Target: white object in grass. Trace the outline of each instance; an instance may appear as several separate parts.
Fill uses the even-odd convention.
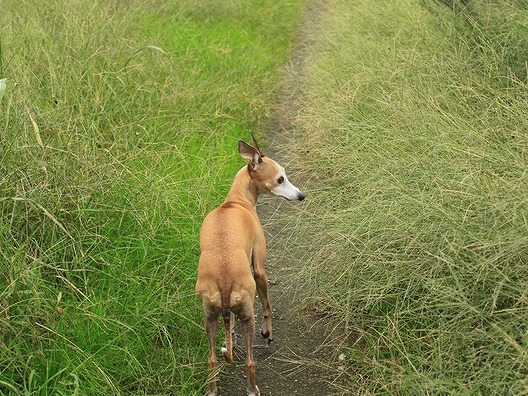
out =
[[[3,78],[5,79],[0,79],[0,102],[5,92],[6,87],[6,83],[7,79]]]
[[[346,356],[344,353],[342,353],[338,356],[338,360],[341,362],[345,360]],[[338,370],[343,371],[345,370],[345,366],[344,365],[340,365],[338,368]]]

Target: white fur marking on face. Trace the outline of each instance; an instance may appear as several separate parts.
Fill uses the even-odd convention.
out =
[[[289,200],[297,200],[300,192],[299,189],[289,182],[289,181],[284,175],[284,180],[282,184],[279,184],[276,186],[271,190],[274,195],[280,196],[285,198]]]
[[[271,193],[274,195],[283,197],[289,200],[297,200],[300,194],[300,190],[291,183],[288,179],[285,172],[284,168],[279,165],[279,172],[276,176],[275,180],[271,181],[271,185],[274,186],[270,188]],[[283,182],[279,184],[278,181],[282,176]]]
[[[261,179],[262,187],[260,191],[276,196],[280,196],[289,200],[297,200],[301,201],[304,200],[304,194],[288,180],[285,170],[281,165],[268,157],[264,158],[266,163],[265,174]]]

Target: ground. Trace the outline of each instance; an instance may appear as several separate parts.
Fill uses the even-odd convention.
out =
[[[304,253],[288,243],[291,235],[281,213],[290,210],[290,205],[303,203],[290,203],[275,197],[261,197],[257,209],[266,234],[268,252],[266,266],[269,282],[269,292],[273,310],[273,343],[267,347],[258,333],[255,337],[255,356],[257,368],[257,382],[262,396],[312,395],[317,396],[340,395],[344,389],[339,376],[339,362],[340,348],[347,336],[337,329],[329,329],[316,311],[306,307],[302,291],[292,285],[294,275],[303,264]],[[282,73],[280,94],[272,115],[273,119],[266,141],[264,153],[284,165],[289,161],[281,155],[281,149],[288,145],[289,131],[293,129],[301,93],[298,89],[304,66],[310,52],[310,27],[321,11],[322,3],[315,1],[308,1],[303,17],[304,23],[299,32],[296,47]],[[243,343],[239,335],[234,364],[224,364],[219,375],[219,393],[226,396],[246,394],[245,368]],[[257,333],[260,331],[261,309],[258,297],[255,302],[257,314]],[[288,175],[290,181],[302,190],[302,181],[297,180],[291,171]]]

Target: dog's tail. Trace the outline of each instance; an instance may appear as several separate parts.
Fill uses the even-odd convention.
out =
[[[225,344],[226,345],[222,347],[222,351],[225,359],[228,363],[231,363],[233,359],[233,348],[231,328],[231,310],[229,306],[230,305],[229,301],[230,297],[225,298],[222,295],[222,314],[224,322]]]

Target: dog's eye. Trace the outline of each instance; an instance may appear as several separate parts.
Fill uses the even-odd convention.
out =
[[[283,178],[282,176],[277,179],[278,184],[282,184],[284,181],[284,176]]]

